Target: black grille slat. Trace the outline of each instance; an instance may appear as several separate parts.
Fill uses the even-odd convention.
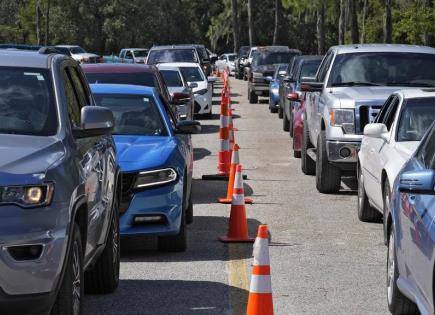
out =
[[[130,203],[133,194],[133,190],[137,175],[137,173],[122,173],[121,176],[121,199],[120,212],[123,213],[126,211]]]

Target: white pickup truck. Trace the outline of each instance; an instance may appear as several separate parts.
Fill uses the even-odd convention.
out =
[[[315,82],[302,82],[301,90],[307,93],[305,106],[306,110],[302,140],[301,160],[303,173],[312,175],[316,173],[316,186],[319,192],[326,193],[339,192],[342,176],[356,176],[357,155],[363,134],[364,126],[369,123],[373,122],[385,101],[394,91],[405,88],[418,87],[431,87],[435,85],[433,68],[435,57],[435,48],[403,45],[372,45],[348,45],[331,47],[325,56],[319,68]]]

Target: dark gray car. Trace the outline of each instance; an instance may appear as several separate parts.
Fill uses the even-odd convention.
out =
[[[114,123],[112,112],[106,108],[95,106],[87,83],[78,63],[69,57],[53,53],[52,49],[43,48],[38,52],[0,50],[0,283],[0,314],[15,314],[81,314],[85,281],[87,292],[106,293],[114,291],[119,283],[119,237],[118,210],[119,191],[118,186],[119,171],[115,159],[115,148],[111,133]]]

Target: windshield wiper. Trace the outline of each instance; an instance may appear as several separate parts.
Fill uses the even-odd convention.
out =
[[[401,86],[408,87],[406,86],[419,87],[435,87],[435,85],[433,84],[424,83],[418,82],[408,82],[404,81],[400,82],[393,81],[391,82],[387,82],[386,85],[389,86]]]
[[[338,87],[355,86],[380,86],[379,84],[368,82],[360,82],[348,81],[350,82],[346,82],[334,83],[331,85],[334,87]]]

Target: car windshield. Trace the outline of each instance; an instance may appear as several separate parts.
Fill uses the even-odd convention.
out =
[[[145,58],[148,54],[148,50],[134,50],[133,52],[135,57],[138,58]]]
[[[115,135],[127,135],[150,136],[166,136],[167,132],[160,113],[152,96],[117,94],[94,94],[94,98],[99,106],[107,107],[112,110],[115,120],[115,127],[113,133]]]
[[[180,69],[185,80],[185,81],[190,82],[195,82],[204,81],[204,78],[199,68],[197,67],[180,67]]]
[[[85,73],[89,83],[121,84],[138,85],[153,87],[158,87],[155,77],[152,73],[140,72],[136,72],[132,73]]]
[[[238,56],[239,55],[241,57],[247,57],[249,53],[250,47],[241,47],[239,50]]]
[[[183,84],[182,79],[178,71],[172,70],[160,70],[161,73],[167,86],[170,87],[183,87]]]
[[[53,87],[49,70],[44,69],[28,68],[24,68],[0,67],[0,134],[15,134],[45,136],[51,136],[55,134],[57,130],[57,123],[56,110],[53,93]]]
[[[429,127],[430,127],[435,120],[435,97],[431,98],[422,98],[410,99],[406,101],[404,109],[401,114],[397,134],[397,141],[420,141]]]
[[[197,50],[199,54],[202,61],[210,59],[209,58],[209,56],[205,47],[199,47]]]
[[[69,49],[64,47],[55,47],[55,48],[59,53],[69,56],[71,56],[71,53]]]
[[[405,86],[428,87],[435,86],[435,54],[414,53],[378,52],[372,52],[368,53],[351,53],[338,55],[335,60],[330,77],[328,86],[376,85],[387,86]]]
[[[197,59],[195,55],[195,51],[192,47],[192,49],[175,49],[155,50],[151,50],[149,53],[147,63],[150,64],[166,63],[177,62],[197,62]]]
[[[236,55],[228,55],[228,60],[232,62],[233,61],[236,59]]]
[[[284,63],[289,63],[293,56],[297,55],[296,54],[291,52],[267,52],[265,53],[259,53],[254,55],[253,62],[252,62],[254,66],[268,65]]]
[[[300,77],[315,77],[316,74],[321,61],[320,59],[319,61],[311,62],[307,62],[302,64],[301,70]]]
[[[70,48],[70,52],[73,54],[79,54],[86,53],[86,51],[82,48],[78,46],[76,47],[74,47]]]

